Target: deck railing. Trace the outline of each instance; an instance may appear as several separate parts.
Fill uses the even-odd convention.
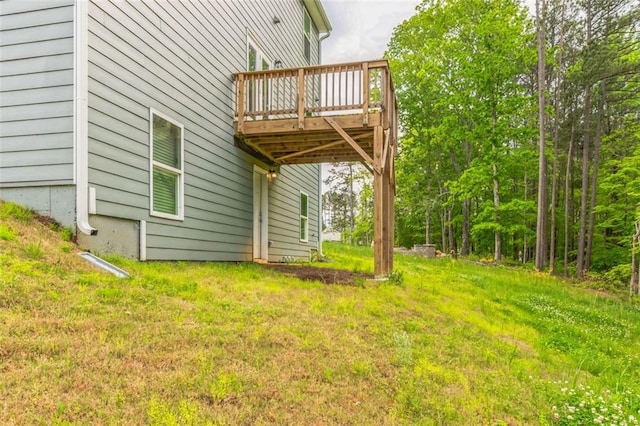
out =
[[[395,123],[396,109],[396,101],[387,60],[316,66],[297,68],[267,70],[238,73],[234,74],[235,86],[235,121],[241,134],[244,121],[286,119],[298,118],[299,128],[304,128],[304,117],[346,114],[363,114],[363,125],[368,124],[368,115],[373,112],[381,112],[381,124],[386,128]]]

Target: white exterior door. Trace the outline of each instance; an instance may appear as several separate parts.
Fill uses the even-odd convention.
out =
[[[266,171],[254,166],[253,179],[253,255],[254,261],[268,261],[268,188],[267,175]]]
[[[248,81],[247,94],[247,107],[249,112],[258,111],[267,111],[269,108],[269,91],[268,82],[262,79],[258,79]],[[256,42],[249,38],[247,45],[247,50],[248,54],[247,61],[247,71],[262,71],[271,69],[271,62],[258,46]]]

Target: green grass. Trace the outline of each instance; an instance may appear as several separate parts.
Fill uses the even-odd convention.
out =
[[[60,249],[70,244],[42,225],[6,216],[1,225],[16,231],[14,239],[0,239],[0,409],[0,424],[376,424],[558,424],[633,423],[629,416],[640,417],[640,304],[572,287],[559,280],[521,270],[481,266],[454,260],[396,256],[394,281],[362,287],[303,282],[251,264],[164,262],[141,263],[116,257],[107,258],[132,274],[124,281],[94,270],[73,254]],[[372,250],[326,243],[324,251],[333,262],[321,265],[361,272],[372,272]],[[40,258],[34,258],[22,248],[41,245]]]

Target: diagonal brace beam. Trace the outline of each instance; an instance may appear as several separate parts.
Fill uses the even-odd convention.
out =
[[[321,145],[301,151],[296,152],[281,156],[276,159],[277,163],[287,159],[307,154],[313,152],[330,148],[335,146],[344,144],[346,142],[343,140],[340,140]]]
[[[363,148],[358,145],[333,119],[329,117],[325,117],[325,121],[341,136],[363,159],[367,163],[372,166],[375,171],[379,174],[381,174],[381,169],[366,152]]]

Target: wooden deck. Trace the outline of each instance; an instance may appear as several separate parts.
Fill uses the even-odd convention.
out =
[[[393,85],[387,60],[248,72],[235,74],[235,133],[246,145],[274,164],[298,164],[353,161],[362,163],[374,174],[374,211],[375,233],[374,242],[375,274],[386,275],[393,270],[393,200],[395,188],[394,158],[397,152],[397,108]]]

